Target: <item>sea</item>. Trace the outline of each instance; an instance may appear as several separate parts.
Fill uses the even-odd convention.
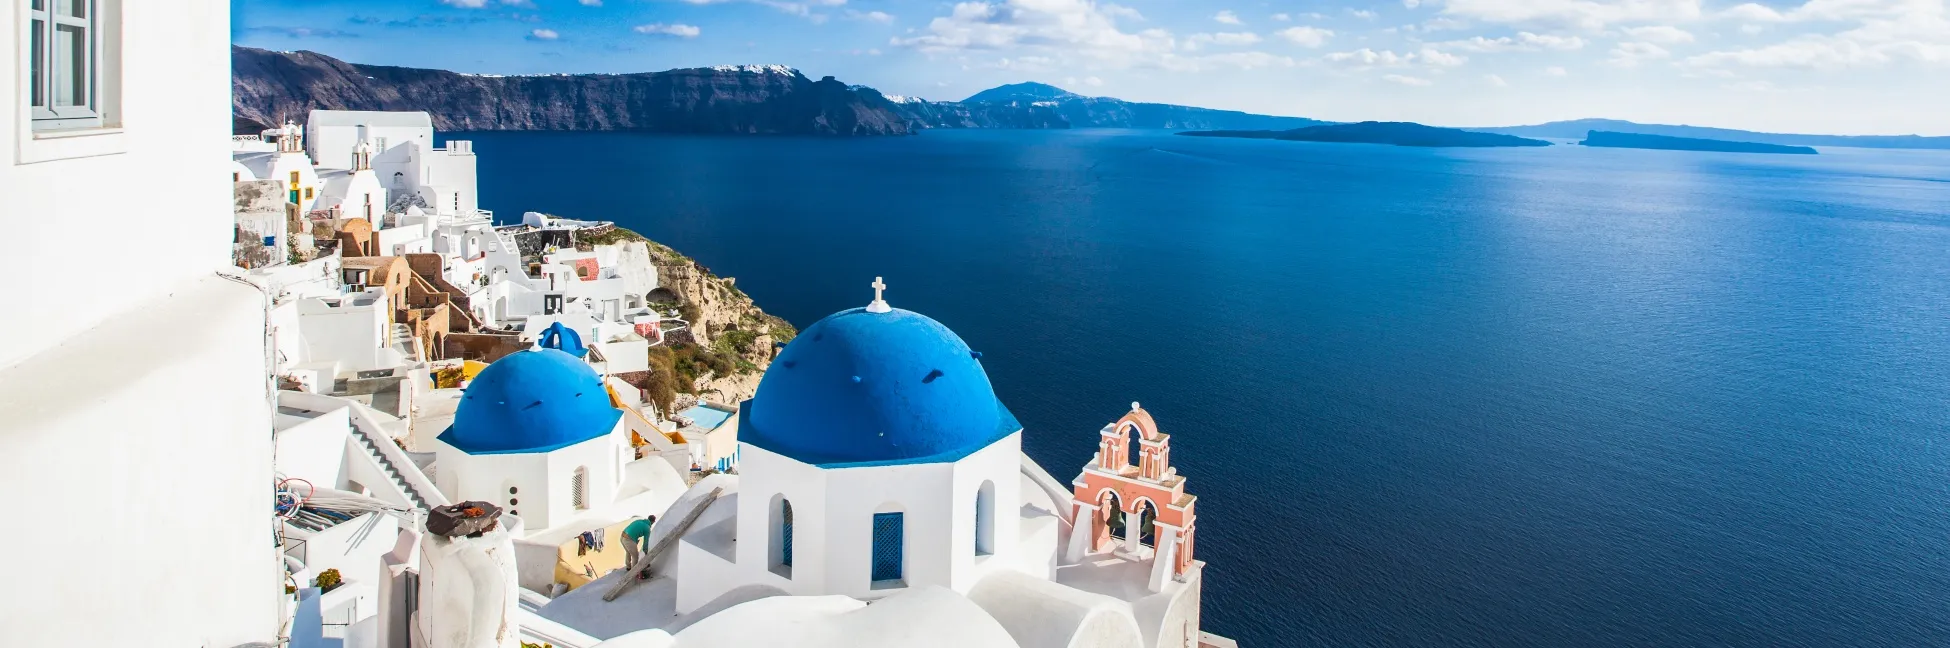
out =
[[[527,211],[617,222],[686,253],[798,326],[871,301],[874,277],[885,277],[887,301],[943,321],[978,351],[1000,397],[1026,427],[1025,450],[1059,479],[1070,478],[1094,453],[1098,430],[1140,401],[1173,440],[1173,462],[1197,498],[1204,629],[1253,647],[1950,646],[1950,152],[1829,148],[1809,156],[1582,148],[1442,149],[1177,137],[1161,130],[932,131],[909,137],[835,138],[692,136],[613,133],[473,133],[483,205],[508,221]]]

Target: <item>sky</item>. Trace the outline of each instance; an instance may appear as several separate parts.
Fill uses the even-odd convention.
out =
[[[1081,94],[1342,121],[1401,120],[1448,126],[1516,125],[1587,117],[1803,133],[1950,135],[1950,0],[1350,0],[972,0],[957,2],[926,0],[232,0],[233,43],[276,50],[311,50],[352,62],[498,74],[619,73],[726,64],[779,64],[896,94],[951,101],[1006,82],[1041,81]]]

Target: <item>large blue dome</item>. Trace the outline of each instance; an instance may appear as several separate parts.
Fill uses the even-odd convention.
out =
[[[585,362],[558,349],[544,348],[517,352],[504,357],[482,370],[465,390],[452,425],[438,439],[470,454],[546,452],[609,434],[623,413],[613,407],[599,376]]]
[[[999,402],[982,367],[964,341],[940,323],[917,313],[898,309],[878,313],[858,308],[833,314],[803,330],[774,360],[740,418],[739,440],[806,463],[831,467],[955,461],[1021,429],[1013,415]]]

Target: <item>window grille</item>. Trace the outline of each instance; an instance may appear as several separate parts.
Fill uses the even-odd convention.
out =
[[[571,487],[572,507],[578,510],[588,509],[587,498],[587,469],[583,467],[578,467],[573,474]]]
[[[899,580],[903,578],[903,562],[904,514],[899,512],[892,513],[875,513],[873,519],[873,544],[872,581]]]
[[[781,549],[780,562],[782,566],[791,566],[793,557],[793,511],[789,501],[781,499],[781,528],[779,541]]]

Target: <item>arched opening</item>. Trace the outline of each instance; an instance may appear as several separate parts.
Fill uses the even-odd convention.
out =
[[[1110,538],[1122,540],[1125,536],[1125,515],[1122,509],[1120,500],[1115,493],[1110,493],[1101,508],[1105,527]]]
[[[775,572],[790,579],[793,560],[793,537],[794,531],[793,510],[789,501],[781,495],[774,495],[774,504],[770,508],[772,548],[772,565]]]
[[[1157,509],[1149,499],[1139,500],[1138,522],[1139,542],[1145,546],[1155,546]]]
[[[393,177],[393,183],[395,188],[400,189],[404,189],[406,186],[403,172],[396,172]]]
[[[1127,440],[1128,462],[1131,467],[1142,467],[1142,434],[1138,426],[1132,425],[1126,428],[1125,432]]]
[[[571,486],[572,507],[577,510],[585,510],[589,508],[588,501],[588,472],[587,467],[579,466],[573,471]]]
[[[995,550],[995,498],[993,481],[984,481],[977,491],[975,513],[975,542],[974,549],[975,555],[981,556],[992,555]]]
[[[872,519],[872,547],[871,580],[875,588],[902,586],[904,577],[904,513],[899,511],[875,512]]]

